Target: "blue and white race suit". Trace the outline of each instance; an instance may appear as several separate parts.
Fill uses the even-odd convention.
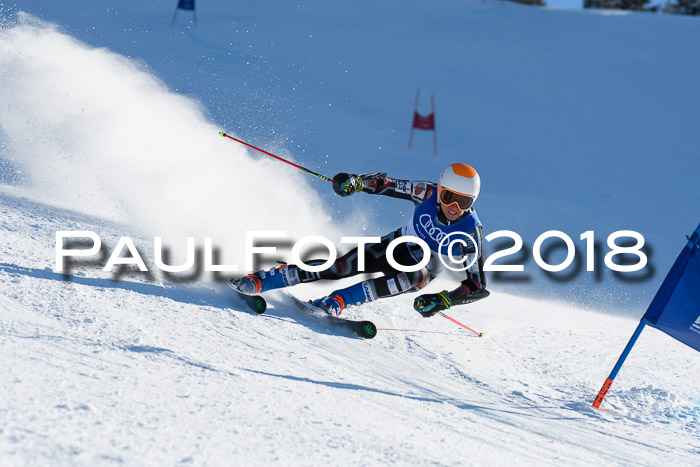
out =
[[[481,223],[474,209],[470,209],[454,221],[448,221],[442,212],[437,196],[437,185],[433,182],[398,180],[387,177],[385,173],[359,174],[362,181],[362,192],[411,200],[415,206],[413,215],[406,225],[384,236],[379,243],[364,246],[365,260],[365,271],[359,271],[357,247],[337,260],[330,269],[320,272],[307,272],[295,267],[289,270],[291,284],[326,279],[340,279],[363,273],[380,273],[384,275],[362,282],[366,301],[420,289],[445,269],[445,263],[455,270],[465,270],[466,277],[457,288],[447,293],[453,304],[468,303],[488,296],[483,265]],[[390,242],[402,236],[412,236],[422,239],[429,247],[430,259],[424,268],[413,272],[400,272],[393,268],[386,259],[386,250]],[[393,256],[398,263],[407,266],[419,264],[424,256],[423,248],[414,242],[406,241],[395,248]]]

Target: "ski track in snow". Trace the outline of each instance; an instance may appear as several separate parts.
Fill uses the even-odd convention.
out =
[[[224,288],[202,283],[189,286],[147,281],[135,274],[116,281],[95,266],[76,267],[69,282],[47,267],[53,257],[56,229],[94,229],[107,243],[129,233],[128,227],[5,194],[0,197],[2,244],[0,252],[0,304],[4,313],[0,325],[0,427],[0,456],[11,464],[136,463],[267,463],[277,461],[294,464],[392,463],[454,465],[486,462],[556,464],[561,462],[654,465],[664,462],[691,465],[700,453],[698,438],[698,354],[652,329],[641,339],[606,400],[607,410],[598,412],[588,406],[636,323],[632,320],[574,309],[564,304],[533,301],[497,293],[488,301],[451,314],[487,334],[482,340],[439,318],[423,319],[411,310],[412,297],[402,297],[347,311],[348,316],[371,319],[381,328],[376,339],[364,342],[324,322],[323,317],[300,314],[281,292],[269,294],[270,311],[257,317]]]

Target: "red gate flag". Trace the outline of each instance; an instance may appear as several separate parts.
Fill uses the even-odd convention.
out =
[[[413,128],[427,130],[435,130],[434,113],[427,116],[423,116],[414,111]]]
[[[408,149],[411,150],[414,129],[427,130],[433,131],[433,138],[434,154],[437,155],[437,140],[435,122],[435,106],[434,95],[431,93],[431,113],[428,115],[420,115],[417,110],[420,93],[420,88],[418,88],[414,108],[413,120],[409,136]]]

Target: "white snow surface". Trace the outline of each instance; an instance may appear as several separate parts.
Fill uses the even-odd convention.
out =
[[[494,462],[509,464],[608,463],[626,465],[693,465],[699,453],[698,353],[652,329],[645,332],[600,412],[589,404],[637,323],[633,320],[577,309],[563,303],[535,301],[500,293],[453,315],[486,334],[481,339],[442,319],[424,319],[411,311],[412,297],[401,297],[345,311],[354,318],[372,319],[380,329],[376,339],[363,341],[329,325],[323,317],[301,315],[283,294],[271,294],[271,309],[260,317],[249,311],[229,293],[202,286],[151,283],[125,275],[118,282],[97,268],[79,267],[68,282],[48,267],[56,230],[82,228],[100,232],[106,242],[124,234],[125,227],[5,194],[1,198],[3,245],[0,254],[0,286],[2,293],[0,392],[0,456],[4,465],[79,464],[330,464],[334,465],[386,463],[455,465]]]
[[[633,14],[617,16],[460,1],[300,2],[198,2],[198,28],[180,11],[176,27],[169,26],[175,2],[0,2],[0,458],[1,465],[379,465],[521,465],[528,464],[697,465],[700,453],[700,355],[655,329],[645,330],[599,411],[589,407],[690,230],[697,225],[697,124],[700,38],[694,18]],[[151,265],[154,234],[182,244],[184,235],[213,236],[226,260],[243,265],[240,243],[245,230],[287,229],[291,236],[381,234],[397,228],[411,211],[410,203],[364,196],[338,201],[326,183],[218,137],[220,128],[331,177],[336,171],[385,171],[399,178],[435,179],[444,166],[458,159],[476,165],[485,183],[477,205],[486,233],[501,229],[517,230],[530,243],[545,230],[562,229],[576,241],[582,231],[597,230],[599,241],[616,229],[640,230],[653,248],[651,279],[630,283],[604,272],[602,281],[585,272],[568,281],[552,281],[533,271],[530,282],[492,282],[490,298],[448,313],[486,335],[481,339],[442,318],[423,319],[411,309],[415,293],[346,310],[348,318],[373,320],[380,330],[376,339],[363,341],[328,323],[325,317],[301,314],[282,291],[269,294],[270,309],[260,317],[208,277],[179,283],[130,271],[116,277],[94,264],[77,264],[69,278],[53,271],[56,230],[97,231],[109,251],[121,236],[132,236]],[[432,156],[429,135],[417,132],[413,151],[405,149],[415,89],[423,86],[422,111],[431,92],[436,93],[440,157]],[[296,288],[292,293],[307,300],[338,287],[338,283]],[[445,276],[429,284],[429,292],[455,287],[455,277]]]

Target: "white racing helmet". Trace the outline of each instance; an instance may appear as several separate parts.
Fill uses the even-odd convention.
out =
[[[443,205],[448,206],[456,203],[464,212],[472,206],[479,194],[481,185],[480,177],[473,167],[464,163],[456,163],[447,167],[440,176],[438,184],[438,196],[440,201]]]

